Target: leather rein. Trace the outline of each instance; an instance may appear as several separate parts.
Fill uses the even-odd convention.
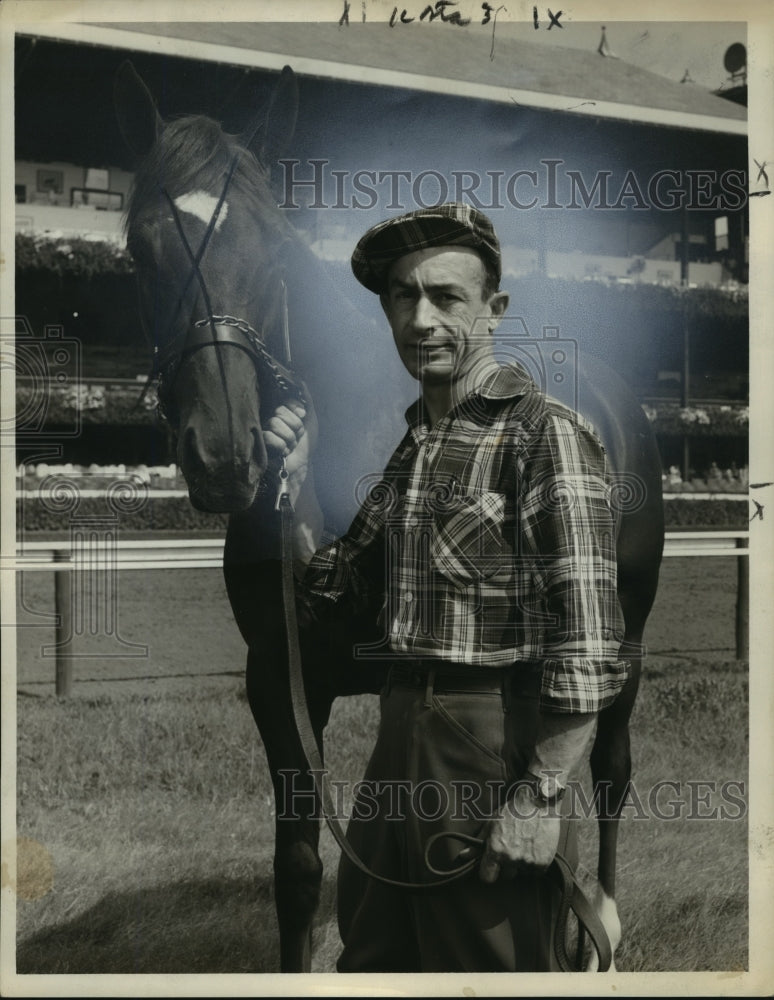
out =
[[[391,879],[372,871],[354,851],[339,820],[311,721],[305,692],[296,609],[292,551],[294,511],[288,488],[288,477],[283,459],[275,507],[280,516],[282,594],[292,708],[298,734],[316,790],[322,815],[339,847],[351,863],[370,878],[393,888],[417,893],[436,890],[472,873],[478,865],[485,846],[485,839],[450,832],[436,834],[428,840],[425,849],[425,865],[436,878],[432,881],[419,883]],[[191,269],[181,292],[178,308],[189,285],[196,278],[207,310],[205,317],[194,322],[180,347],[175,342],[163,351],[155,350],[154,371],[158,380],[159,409],[162,416],[173,422],[171,395],[176,375],[184,360],[203,348],[234,347],[243,351],[250,357],[258,373],[265,371],[281,395],[291,395],[305,403],[304,392],[291,369],[280,363],[268,351],[264,337],[245,320],[231,315],[214,313],[200,265],[219,218],[242,149],[233,156],[221,193],[198,250],[194,253],[186,236],[176,204],[166,188],[160,188],[170,208],[180,238],[191,264]],[[600,971],[607,971],[612,960],[610,944],[603,926],[579,885],[571,867],[558,853],[547,872],[559,890],[561,900],[554,936],[554,953],[560,971],[576,971],[580,966],[585,932],[589,935],[598,955]],[[448,872],[435,868],[430,859],[431,850],[439,839],[451,837],[465,844],[458,857],[465,857],[463,863]],[[567,920],[571,910],[577,916],[579,930],[575,963],[568,956],[566,934]],[[290,350],[286,285],[281,283],[283,324],[286,360],[290,365]],[[221,364],[221,377],[226,380]]]

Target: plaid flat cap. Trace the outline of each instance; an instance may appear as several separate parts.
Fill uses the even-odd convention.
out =
[[[385,290],[384,284],[389,266],[401,257],[419,250],[443,246],[462,246],[474,248],[496,272],[498,283],[501,277],[501,254],[499,242],[490,219],[474,207],[460,203],[448,203],[430,208],[423,208],[385,221],[369,229],[359,241],[352,255],[351,264],[353,272],[358,281],[371,291],[380,294]]]

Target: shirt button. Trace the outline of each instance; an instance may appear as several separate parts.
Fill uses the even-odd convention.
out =
[[[409,591],[407,591],[404,595],[404,600],[407,604],[412,602],[414,597],[413,592]]]

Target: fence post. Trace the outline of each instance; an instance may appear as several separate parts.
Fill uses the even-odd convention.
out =
[[[42,655],[54,657],[56,664],[56,694],[64,696],[71,694],[74,678],[73,659],[104,659],[122,657],[147,657],[148,645],[123,640],[118,631],[118,586],[117,515],[107,516],[73,516],[70,520],[70,548],[64,555],[55,553],[57,563],[67,561],[69,567],[56,571],[56,611],[58,619],[54,643],[42,647]]]
[[[67,568],[57,568],[54,573],[55,581],[55,610],[56,616],[55,639],[56,656],[55,661],[55,682],[56,696],[67,697],[72,693],[73,675],[73,661],[71,651],[73,632],[72,599],[72,565],[69,551],[58,551],[54,553],[55,563],[68,563]]]
[[[737,591],[736,614],[736,656],[738,660],[746,659],[749,654],[749,555],[737,555]],[[748,545],[748,539],[736,538],[736,548],[743,548]]]

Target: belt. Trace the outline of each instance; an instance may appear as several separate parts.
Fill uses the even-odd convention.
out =
[[[387,681],[387,691],[393,687],[428,689],[437,693],[452,692],[470,692],[503,693],[509,671],[503,668],[490,668],[466,665],[450,661],[421,659],[393,665],[389,671]]]

